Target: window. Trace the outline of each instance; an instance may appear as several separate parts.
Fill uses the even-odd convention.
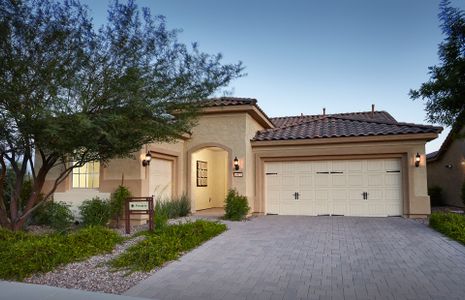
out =
[[[88,188],[90,189],[99,187],[100,162],[95,161],[84,164],[82,167],[77,167],[73,169],[72,178],[72,188]]]

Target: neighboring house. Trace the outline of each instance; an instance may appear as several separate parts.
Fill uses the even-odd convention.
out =
[[[228,189],[234,188],[247,197],[252,213],[290,215],[402,216],[411,217],[424,217],[430,213],[430,204],[427,189],[425,158],[425,143],[436,138],[443,128],[397,122],[388,112],[378,111],[361,112],[269,118],[260,108],[255,99],[223,97],[207,101],[196,126],[191,133],[174,143],[154,143],[146,146],[132,159],[115,159],[105,166],[96,163],[87,165],[75,171],[70,178],[58,187],[53,199],[66,201],[76,206],[83,200],[96,196],[108,197],[121,182],[124,175],[124,185],[128,186],[134,196],[144,196],[153,195],[157,198],[168,198],[186,193],[190,197],[193,211],[222,206]],[[153,157],[149,165],[143,166],[142,161],[148,151]],[[414,162],[418,153],[420,158],[420,164],[417,168]],[[48,184],[53,180],[54,174],[50,174]]]
[[[465,126],[453,125],[453,127],[438,151],[427,154],[428,188],[437,187],[441,187],[443,201],[445,205],[464,207],[464,203],[461,199],[461,188],[465,181]]]

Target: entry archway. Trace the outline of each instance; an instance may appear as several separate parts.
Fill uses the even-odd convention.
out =
[[[231,172],[232,150],[224,145],[215,143],[198,145],[188,151],[188,176],[187,180],[188,186],[188,194],[191,200],[192,212],[216,208],[223,209],[224,205],[224,200],[228,190],[231,186]]]

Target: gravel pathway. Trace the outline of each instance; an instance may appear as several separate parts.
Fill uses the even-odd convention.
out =
[[[58,268],[53,271],[46,273],[42,273],[36,274],[24,280],[25,282],[52,286],[64,288],[70,288],[91,291],[96,291],[117,294],[121,294],[141,281],[156,272],[159,269],[155,269],[150,272],[136,272],[129,274],[125,271],[112,272],[106,264],[108,262],[125,251],[129,247],[137,243],[145,238],[144,236],[138,236],[116,246],[114,250],[110,253],[92,257],[84,261],[72,263]],[[132,233],[145,229],[142,225],[131,231]]]

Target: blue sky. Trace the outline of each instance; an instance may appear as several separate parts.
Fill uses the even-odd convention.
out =
[[[138,5],[149,7],[153,14],[166,16],[168,27],[184,29],[178,38],[185,43],[198,42],[200,49],[209,53],[223,53],[225,62],[242,61],[246,67],[247,76],[234,81],[229,87],[233,96],[256,98],[263,109],[269,116],[279,116],[321,113],[323,106],[328,113],[371,110],[371,104],[376,104],[376,109],[389,111],[398,121],[418,123],[425,123],[424,102],[409,100],[408,93],[411,88],[417,88],[429,78],[427,67],[438,63],[437,46],[443,39],[437,19],[439,0],[395,0],[283,1],[169,0],[137,0]],[[96,23],[104,23],[108,1],[85,0]],[[427,144],[427,152],[437,150],[448,132],[447,128],[438,139]],[[464,1],[451,1],[455,7],[465,8]]]

